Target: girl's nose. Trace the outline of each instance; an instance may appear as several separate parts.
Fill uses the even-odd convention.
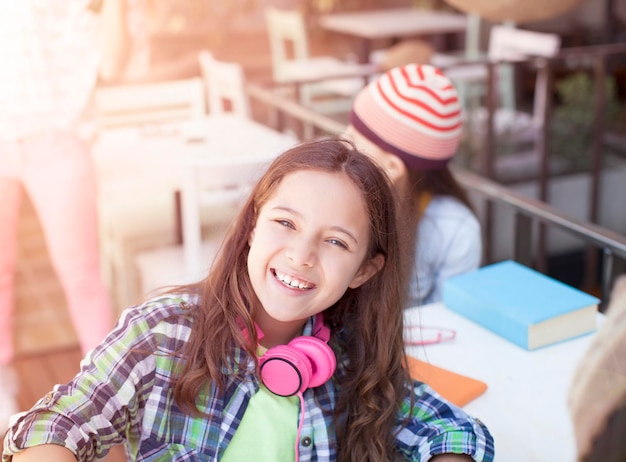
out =
[[[317,253],[312,240],[302,236],[292,238],[286,248],[286,257],[298,266],[305,266],[310,267],[314,265],[317,258]]]

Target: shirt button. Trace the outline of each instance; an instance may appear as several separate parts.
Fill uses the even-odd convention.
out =
[[[302,446],[307,447],[311,445],[312,441],[312,439],[311,438],[307,436],[302,438],[301,441]]]
[[[54,398],[54,393],[52,392],[50,392],[46,394],[43,400],[43,404],[46,405],[48,405],[52,403]]]

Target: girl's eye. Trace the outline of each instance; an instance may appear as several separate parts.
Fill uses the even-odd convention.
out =
[[[337,239],[336,239],[332,238],[334,239],[330,239],[326,242],[329,242],[330,244],[338,246],[344,249],[348,249],[347,245],[342,241]]]
[[[280,219],[278,219],[274,221],[283,226],[291,228],[291,229],[295,229],[295,227],[293,224],[293,223],[288,220]]]

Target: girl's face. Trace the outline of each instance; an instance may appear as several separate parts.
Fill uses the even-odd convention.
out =
[[[323,311],[338,301],[348,288],[356,288],[365,282],[381,268],[384,262],[382,255],[365,260],[369,242],[369,218],[359,189],[345,174],[331,173],[314,170],[305,170],[289,174],[281,181],[272,197],[261,207],[256,224],[249,238],[250,249],[247,262],[251,283],[263,307],[255,320],[266,336],[273,336],[262,343],[286,342],[300,333],[303,324],[308,317]]]

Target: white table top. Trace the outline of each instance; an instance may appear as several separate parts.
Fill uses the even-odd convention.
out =
[[[409,37],[413,36],[459,32],[464,32],[467,26],[467,16],[463,14],[458,14],[439,11],[410,8],[391,8],[378,10],[369,10],[354,12],[329,14],[320,17],[319,23],[322,28],[333,31],[367,39],[380,39]]]
[[[496,462],[575,461],[575,446],[572,423],[567,407],[567,397],[570,384],[575,368],[589,346],[594,334],[588,335],[530,352],[515,345],[437,303],[405,311],[405,322],[412,324],[456,330],[456,337],[453,341],[425,346],[407,346],[408,354],[436,365],[483,381],[489,386],[485,393],[464,407],[469,414],[479,418],[487,425],[495,440]],[[599,324],[605,317],[598,313]]]
[[[184,179],[186,161],[192,157],[216,163],[224,163],[235,158],[239,161],[248,157],[256,161],[260,158],[270,160],[298,143],[294,137],[277,131],[250,119],[227,115],[219,116],[208,116],[191,124],[176,125],[150,126],[143,128],[124,128],[109,131],[94,144],[92,152],[101,182],[132,182],[134,178],[150,176],[155,187],[176,190]]]

